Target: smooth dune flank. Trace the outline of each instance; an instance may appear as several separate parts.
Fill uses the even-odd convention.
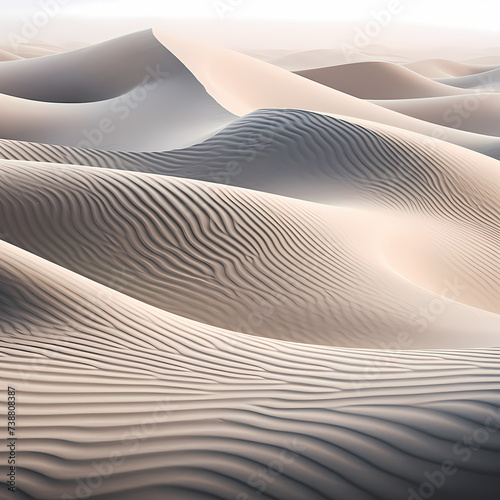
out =
[[[0,68],[0,137],[5,138],[71,146],[112,150],[153,151],[187,146],[208,138],[236,117],[216,103],[182,63],[163,47],[148,30],[71,52],[21,61],[17,64],[7,63]],[[149,133],[142,133],[145,122],[149,128]]]
[[[36,57],[0,55],[0,227],[0,372],[4,387],[15,387],[17,402],[16,494],[1,490],[0,497],[28,500],[221,500],[471,500],[497,500],[500,487],[500,195],[500,132],[497,118],[496,67],[445,60],[418,60],[403,64],[379,61],[315,68],[324,55],[300,53],[301,75],[243,54],[150,29],[80,49]],[[268,59],[291,65],[292,58],[278,52]],[[5,459],[0,465],[4,479],[8,471]]]
[[[362,99],[402,99],[446,96],[471,93],[467,90],[458,90],[420,75],[398,64],[382,62],[365,62],[299,71],[297,74],[316,82]]]
[[[500,137],[500,123],[498,119],[500,108],[500,94],[496,93],[486,92],[481,94],[454,96],[435,98],[409,99],[379,100],[371,101],[378,105],[413,117],[443,126],[489,136]]]
[[[466,76],[480,73],[497,68],[494,66],[472,64],[441,59],[430,59],[428,60],[416,61],[408,64],[404,64],[405,67],[423,76],[430,78],[445,78]]]

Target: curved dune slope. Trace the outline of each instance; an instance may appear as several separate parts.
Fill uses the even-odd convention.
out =
[[[496,68],[489,71],[484,72],[461,77],[437,79],[434,81],[454,87],[463,89],[474,90],[479,90],[485,92],[500,92],[500,68]]]
[[[92,152],[5,141],[0,142],[0,154],[7,158],[93,165],[124,170],[136,170],[218,182],[347,207],[389,210],[398,216],[403,212],[411,216],[421,214],[436,221],[438,225],[420,226],[425,234],[421,237],[432,250],[420,248],[414,237],[403,231],[392,245],[393,266],[409,279],[427,289],[440,293],[446,281],[460,276],[467,286],[456,300],[481,308],[498,312],[498,255],[496,251],[499,234],[498,211],[499,173],[497,161],[442,142],[426,143],[413,134],[364,127],[330,117],[302,111],[264,110],[245,117],[204,143],[185,150],[146,154]],[[427,255],[416,264],[413,255]],[[381,220],[373,223],[383,227]]]
[[[498,139],[444,127],[406,116],[324,86],[269,64],[229,50],[185,39],[154,30],[154,34],[196,77],[204,86],[209,94],[226,109],[235,114],[240,116],[259,109],[268,108],[295,108],[344,116],[351,120],[367,120],[412,131],[432,137],[444,138],[448,142],[460,145],[478,151],[488,151],[489,155],[500,158],[500,144]],[[259,82],[258,86],[252,82]]]
[[[452,96],[436,98],[389,100],[378,100],[373,102],[378,105],[388,109],[423,120],[444,126],[490,136],[500,136],[500,121],[498,117],[500,113],[500,94],[490,93],[479,93],[475,95]]]
[[[345,93],[363,99],[405,99],[457,95],[458,90],[431,80],[416,73],[409,69],[393,63],[378,61],[346,64],[295,72],[300,76]]]
[[[5,50],[0,49],[0,62],[19,60],[23,58],[21,57]]]
[[[236,118],[215,102],[182,63],[157,41],[149,30],[91,47],[55,56],[32,60],[16,61],[0,66],[0,81],[22,97],[0,94],[0,137],[5,138],[105,150],[149,151],[184,147],[206,139]],[[73,101],[69,103],[59,102],[44,102],[53,100]],[[74,102],[93,99],[99,102]]]
[[[0,140],[0,158],[92,166],[167,175],[221,183],[331,204],[379,203],[381,199],[393,199],[395,206],[405,206],[410,210],[423,210],[438,215],[440,211],[435,205],[437,199],[446,198],[451,194],[439,186],[434,186],[431,195],[425,194],[431,187],[425,177],[435,171],[444,172],[449,182],[459,185],[464,174],[472,184],[480,183],[488,198],[495,199],[498,179],[498,161],[456,146],[400,130],[368,122],[362,125],[330,116],[299,110],[281,110],[271,109],[253,112],[235,121],[213,137],[199,144],[180,150],[149,153],[113,152],[86,150],[34,143]],[[421,204],[422,196],[432,199],[432,203]],[[365,190],[366,182],[373,182],[373,187]],[[455,180],[457,168],[462,178]],[[411,182],[403,179],[414,176]]]
[[[0,287],[1,371],[23,400],[22,448],[18,449],[17,497],[23,500],[89,497],[101,500],[171,499],[262,499],[320,500],[337,498],[398,500],[407,496],[447,459],[459,470],[438,489],[440,499],[466,499],[476,495],[485,500],[497,499],[499,480],[500,433],[494,431],[500,424],[499,353],[498,349],[399,353],[379,351],[337,349],[251,338],[189,321],[146,305],[97,284],[6,243],[0,242]],[[465,442],[475,434],[487,440],[473,449]]]
[[[144,79],[153,72],[166,71],[174,62],[174,58],[156,39],[150,31],[142,31],[77,50],[41,58],[29,59],[19,62],[0,65],[0,93],[32,100],[63,103],[83,103],[111,99],[127,93],[141,85]]]
[[[476,165],[450,153],[432,158],[420,147],[331,118],[338,143],[328,150],[320,133],[324,117],[298,112],[291,114],[292,131],[276,135],[275,146],[297,139],[297,130],[305,136],[304,145],[290,154],[304,153],[301,166],[272,154],[248,165],[247,181],[269,178],[270,184],[307,182],[310,188],[320,184],[344,192],[343,207],[333,208],[216,185],[143,174],[41,163],[2,161],[2,231],[4,239],[158,307],[217,326],[291,340],[353,346],[374,346],[383,330],[385,339],[394,340],[403,330],[417,328],[420,312],[452,283],[457,292],[439,319],[413,341],[415,346],[468,345],[473,340],[455,333],[473,322],[479,329],[476,341],[490,346],[497,336],[499,317],[461,304],[499,313],[499,264],[496,250],[499,174],[486,158],[473,154],[485,162]],[[320,160],[316,168],[307,161],[312,156],[329,155],[329,166]],[[355,314],[349,304],[363,297],[363,311]],[[252,318],[263,304],[272,304],[262,319]],[[280,172],[269,173],[271,163],[291,166]],[[192,175],[194,171],[181,161],[179,170]],[[233,140],[240,145],[239,135],[232,133]],[[310,168],[309,175],[302,174],[305,164]],[[187,152],[187,161],[197,157]]]
[[[479,128],[479,119],[496,131],[493,109],[483,104],[467,123],[440,126],[367,102],[243,55],[147,31],[55,57],[0,63],[0,81],[24,97],[0,94],[0,371],[5,437],[16,438],[16,494],[0,489],[0,497],[21,500],[467,500],[499,500],[500,465],[500,161],[500,139],[453,128]],[[479,99],[477,91],[417,100],[436,121],[444,103],[454,106],[463,98]],[[9,478],[12,440],[1,451],[0,474]],[[15,436],[8,435],[12,419],[12,387],[17,394]],[[141,80],[141,65],[148,63],[159,78]],[[446,87],[414,76],[429,89]],[[366,49],[375,54],[387,50],[373,45]],[[466,71],[435,63],[444,70]]]
[[[404,64],[403,66],[419,74],[428,78],[441,78],[458,77],[470,75],[492,70],[496,66],[492,66],[464,63],[442,59],[430,59]]]
[[[38,60],[8,62],[5,69],[13,74],[6,80],[15,88],[18,82],[23,94],[41,98],[74,100],[105,97],[125,90],[139,81],[138,85],[124,94],[104,100],[66,103],[37,101],[0,93],[0,134],[1,138],[104,150],[149,151],[171,149],[192,145],[209,137],[235,119],[233,114],[240,115],[262,108],[300,108],[382,123],[435,137],[500,158],[500,143],[498,139],[444,127],[413,118],[339,92],[258,60],[227,50],[184,41],[156,32],[146,31],[92,47]],[[84,98],[78,98],[80,85],[69,85],[66,76],[59,85],[53,76],[62,71],[89,82],[98,76],[104,80],[103,90],[83,91]],[[125,78],[117,79],[107,72],[98,69],[116,56],[116,61],[112,65]],[[132,47],[141,55],[130,64],[126,52]],[[44,84],[37,84],[37,79],[21,78],[26,73],[36,74]],[[137,69],[144,61],[148,62],[142,73]],[[67,67],[80,66],[79,70],[63,71]]]

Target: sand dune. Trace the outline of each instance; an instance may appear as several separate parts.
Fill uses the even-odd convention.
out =
[[[304,197],[314,191],[318,200],[335,204],[335,209],[209,184],[203,184],[94,168],[5,161],[1,172],[4,239],[86,276],[123,291],[143,301],[196,320],[234,330],[263,301],[267,303],[282,293],[284,303],[277,306],[271,322],[263,321],[258,333],[262,335],[308,342],[370,347],[370,331],[384,330],[391,340],[406,326],[397,315],[414,316],[448,283],[457,279],[466,289],[456,301],[491,312],[499,313],[497,230],[490,226],[498,207],[499,174],[495,161],[452,147],[434,154],[432,162],[425,147],[408,139],[370,130],[319,115],[297,112],[280,117],[267,148],[234,178],[237,183],[254,189],[267,183],[268,189],[288,183],[288,194],[301,195],[298,186],[305,185]],[[212,153],[216,163],[200,169],[197,177],[208,176],[230,162],[242,165],[243,155],[235,155],[228,143],[241,144],[265,121],[269,123],[273,112],[264,113],[191,150],[153,155],[95,155],[95,164],[112,164],[130,170],[134,165],[186,177],[196,177],[196,166]],[[483,321],[485,333],[499,328],[495,318],[451,304],[449,318],[463,317],[460,325]],[[365,313],[355,321],[351,310],[335,297],[365,297]],[[69,224],[60,225],[52,207],[67,205],[79,207]],[[110,212],[98,225],[105,230],[95,241],[95,229],[86,223],[106,207]],[[419,339],[423,347],[440,346],[443,341],[431,327],[428,336]],[[251,215],[264,214],[257,227],[248,224]],[[298,150],[293,144],[301,131],[305,145]],[[362,249],[366,246],[383,257],[374,259]],[[11,151],[23,151],[23,144],[10,144]],[[285,165],[285,170],[271,172],[271,165]],[[247,235],[254,244],[239,241],[239,235]],[[343,159],[339,154],[346,146],[350,152]],[[298,296],[311,297],[304,307]],[[331,138],[323,137],[327,126],[331,127]],[[422,183],[425,178],[436,179],[431,186]],[[386,310],[392,310],[390,322],[383,317]],[[484,341],[490,346],[493,338],[487,333]],[[197,218],[202,211],[208,218],[205,222]],[[93,185],[93,195],[89,198],[87,185]],[[481,202],[476,201],[476,192],[482,192]],[[291,234],[280,226],[296,229]],[[227,202],[237,200],[237,209]],[[111,221],[123,221],[115,228]],[[261,261],[263,251],[271,253]],[[109,260],[101,255],[104,247]],[[421,293],[420,286],[432,293]]]
[[[375,62],[383,60],[388,62],[403,63],[408,60],[408,55],[400,53],[392,47],[375,43],[371,43],[363,47],[356,47],[340,44],[339,48],[309,49],[311,50],[288,50],[284,49],[264,50],[248,50],[244,52],[253,57],[272,64],[279,67],[293,72],[327,67],[330,66],[343,65],[347,63],[356,63]]]
[[[405,99],[457,95],[459,91],[420,75],[412,70],[393,63],[383,62],[363,62],[332,66],[296,72],[298,75],[345,93],[363,99]]]
[[[422,500],[497,500],[500,486],[500,205],[500,146],[496,115],[497,95],[471,86],[475,80],[496,72],[473,74],[477,67],[445,61],[422,61],[412,70],[383,63],[350,66],[370,69],[362,83],[369,92],[388,91],[389,100],[368,102],[247,56],[157,32],[146,31],[55,56],[0,62],[0,375],[5,387],[15,387],[18,401],[16,483],[16,500],[166,500]],[[449,72],[464,88],[437,83],[417,72]],[[447,112],[462,105],[471,113],[457,124]],[[164,79],[143,81],[149,66]],[[438,89],[451,93],[433,97],[414,97]],[[390,73],[393,83],[382,88],[379,80]]]
[[[488,433],[488,445],[479,447],[467,462],[460,459],[468,449],[461,441],[481,426],[498,421],[499,370],[497,349],[400,353],[363,350],[347,350],[258,339],[192,322],[133,300],[6,243],[0,242],[2,276],[0,290],[2,345],[0,363],[23,398],[23,467],[18,467],[19,497],[44,500],[93,493],[93,498],[135,500],[139,494],[148,498],[232,498],[242,493],[250,498],[327,499],[337,496],[355,499],[407,497],[409,488],[418,488],[428,470],[434,471],[455,446],[461,454],[453,456],[459,472],[440,489],[440,498],[466,498],[473,493],[487,500],[497,498],[499,434]],[[272,480],[254,484],[253,475],[269,467],[277,471]],[[96,465],[107,474],[96,477]],[[108,450],[115,450],[111,463]]]
[[[0,121],[0,136],[8,139],[110,150],[149,151],[178,148],[194,144],[208,138],[233,120],[235,115],[242,115],[261,108],[296,108],[323,112],[390,125],[446,140],[496,157],[500,156],[500,143],[497,139],[439,126],[379,107],[260,61],[228,50],[199,45],[155,32],[164,43],[163,52],[149,30],[129,37],[68,53],[36,60],[2,63],[0,70],[5,69],[7,82],[14,90],[19,79],[25,82],[23,93],[27,98],[76,100],[74,90],[57,93],[58,84],[53,85],[54,75],[53,70],[72,58],[92,75],[92,61],[98,58],[94,55],[103,50],[102,60],[95,62],[97,69],[116,54],[117,65],[126,76],[122,83],[110,72],[103,90],[94,90],[82,94],[84,100],[106,97],[129,88],[138,78],[138,65],[129,65],[121,47],[138,43],[137,51],[150,54],[141,84],[123,95],[102,101],[71,103],[38,101],[0,94],[0,102],[3,112]],[[42,86],[25,76],[29,74],[44,75]],[[151,126],[148,134],[139,133],[145,121]],[[250,84],[255,80],[262,83],[258,86]],[[72,75],[64,79],[71,82]],[[158,60],[156,65],[148,64]]]
[[[492,70],[476,74],[451,78],[443,78],[434,80],[436,81],[453,87],[470,90],[480,90],[486,92],[500,92],[500,67]]]
[[[471,75],[495,69],[494,65],[487,66],[489,65],[472,64],[441,59],[430,59],[404,64],[403,66],[427,78],[440,78],[459,77]]]
[[[21,57],[5,50],[0,49],[0,62],[16,60],[19,60],[23,58]]]
[[[190,83],[174,78],[149,89],[142,85],[129,93],[114,99],[98,102],[75,104],[51,103],[27,100],[0,94],[0,105],[2,112],[0,119],[0,135],[4,138],[54,144],[111,150],[151,151],[184,147],[197,143],[211,136],[232,121],[235,117],[222,108],[204,93],[200,85],[194,81]],[[150,123],[151,133],[142,134],[144,122]]]
[[[100,101],[115,98],[128,93],[142,84],[144,79],[154,73],[158,73],[158,80],[162,76],[161,72],[167,72],[178,68],[169,52],[151,36],[150,32],[138,32],[92,46],[73,51],[41,58],[30,59],[13,64],[1,64],[0,69],[0,93],[32,100],[65,103],[80,103]]]
[[[4,138],[113,150],[156,150],[184,147],[200,141],[212,135],[235,118],[214,101],[205,91],[203,87],[175,57],[159,44],[149,30],[107,43],[61,55],[19,62],[19,66],[7,62],[0,67],[0,76],[5,71],[4,92],[9,85],[23,98],[0,94],[2,113],[0,120],[0,135]],[[107,100],[76,103],[46,102],[51,100],[76,101],[79,94],[80,100],[103,99],[113,95],[117,96]],[[141,57],[135,57],[135,64],[128,63],[132,45]],[[144,123],[149,123],[148,133],[144,133]],[[110,64],[113,71],[101,71]],[[66,73],[60,69],[66,66],[72,70]],[[92,90],[81,92],[82,85]],[[102,54],[100,61],[95,54]],[[116,58],[114,66],[109,62]]]
[[[280,51],[249,51],[248,55],[271,64],[290,71],[298,71],[309,70],[328,66],[346,64],[346,57],[343,51],[331,49],[315,49],[317,50],[293,51],[282,50]]]
[[[445,137],[446,141],[489,154],[495,158],[500,157],[500,144],[497,138],[488,138],[481,135],[443,127],[400,114],[316,83],[282,69],[244,55],[225,49],[195,42],[154,30],[155,35],[196,77],[202,83],[209,94],[228,111],[240,116],[255,110],[265,108],[294,108],[333,114],[354,119],[368,120],[412,131],[432,137]],[[258,81],[260,85],[253,85],[253,81]]]
[[[64,52],[64,48],[39,40],[31,40],[30,42],[4,43],[0,45],[0,49],[24,59],[43,57],[45,56],[57,54]]]
[[[253,112],[235,121],[213,137],[201,143],[185,149],[151,153],[113,152],[86,150],[34,143],[0,140],[0,157],[6,159],[35,161],[92,166],[173,176],[226,184],[329,204],[372,203],[379,199],[363,191],[368,174],[367,169],[376,171],[380,184],[391,171],[390,183],[398,182],[417,166],[434,173],[436,161],[451,180],[457,168],[474,173],[484,171],[487,179],[497,177],[497,161],[439,140],[430,140],[424,136],[368,122],[356,123],[320,114],[297,110],[282,110],[272,109]],[[400,202],[408,203],[408,190],[419,189],[411,182],[399,196],[400,189],[386,189],[386,196],[397,197]],[[415,195],[414,206],[418,206],[417,198],[422,195]]]
[[[468,59],[464,62],[468,64],[477,65],[489,65],[493,66],[498,67],[500,66],[500,56],[497,54],[491,54],[489,55],[484,55],[480,57],[476,57],[471,59]]]
[[[474,95],[452,96],[436,98],[416,99],[384,100],[371,101],[378,105],[422,120],[440,125],[479,134],[500,137],[500,122],[498,118],[500,111],[500,94],[490,93],[482,93]]]

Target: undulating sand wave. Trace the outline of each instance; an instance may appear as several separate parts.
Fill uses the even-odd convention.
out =
[[[0,241],[1,282],[2,375],[23,396],[23,431],[22,466],[18,466],[18,498],[47,500],[88,496],[99,499],[161,499],[256,498],[319,499],[403,499],[451,456],[456,473],[439,488],[440,498],[470,498],[472,493],[488,500],[496,498],[499,470],[500,435],[493,430],[499,419],[499,353],[497,349],[395,352],[340,349],[259,339],[210,327],[161,311],[75,274],[9,244]],[[480,428],[487,439],[473,451],[463,442]]]
[[[452,88],[444,84],[436,82],[400,65],[386,62],[366,62],[340,65],[295,72],[298,75],[353,96],[363,99],[405,99],[447,96],[472,93],[471,91]]]
[[[500,168],[500,141],[495,118],[496,94],[475,87],[482,75],[496,75],[492,68],[441,61],[422,61],[408,68],[379,62],[326,69],[345,73],[345,85],[357,70],[376,75],[373,81],[363,78],[363,89],[391,101],[368,102],[248,56],[149,30],[59,55],[0,63],[0,376],[5,387],[16,387],[18,401],[17,498],[21,500],[166,500],[419,500],[428,496],[441,500],[497,500],[500,486]],[[485,94],[489,98],[469,121],[454,125],[438,117],[449,107]],[[390,75],[398,83],[384,88],[374,82]]]
[[[460,206],[451,199],[460,191],[464,178],[471,187],[479,182],[490,200],[497,200],[498,174],[497,161],[459,147],[408,132],[367,122],[356,123],[326,115],[298,110],[280,110],[272,109],[253,112],[239,119],[208,140],[185,149],[152,153],[116,152],[89,150],[7,140],[0,140],[0,158],[70,164],[161,174],[226,184],[329,204],[357,204],[363,202],[388,204],[391,198],[396,208],[406,204],[407,209],[439,214],[442,206],[436,206],[437,200],[445,200],[446,212],[460,210]],[[433,187],[424,179],[443,176],[454,188],[450,193],[439,184]],[[469,200],[470,193],[463,193],[463,200]],[[429,201],[422,205],[422,198]]]
[[[294,108],[333,114],[352,120],[368,120],[435,137],[496,157],[500,157],[500,143],[496,137],[489,137],[417,119],[351,96],[250,57],[231,51],[191,42],[150,30],[71,52],[32,60],[7,62],[0,67],[0,105],[2,109],[0,120],[0,137],[7,139],[107,150],[150,151],[180,148],[195,144],[211,136],[240,116],[261,108]],[[129,53],[141,55],[131,60],[137,61],[129,65]],[[442,85],[452,93],[466,91]],[[252,85],[255,80],[266,82],[264,87]],[[85,81],[92,90],[79,91]],[[422,78],[408,70],[402,69],[417,78]],[[426,85],[441,85],[427,80]],[[145,134],[143,123],[149,123]]]
[[[500,92],[500,68],[496,68],[491,70],[476,74],[457,77],[435,79],[435,81],[453,87],[470,90],[477,90],[489,92]]]
[[[104,150],[151,151],[183,147],[197,143],[211,136],[233,120],[235,116],[220,106],[207,93],[201,84],[148,30],[83,49],[43,58],[2,64],[0,70],[0,107],[2,111],[0,118],[0,137],[5,138]]]
[[[465,63],[442,59],[426,59],[428,60],[417,61],[403,65],[407,68],[419,74],[428,78],[445,78],[466,76],[496,69],[496,65],[484,65]]]
[[[371,101],[380,106],[423,120],[443,126],[496,137],[500,136],[500,122],[498,118],[500,111],[500,94],[489,92],[467,95],[414,99],[375,100]]]
[[[109,286],[113,286],[155,306],[217,326],[251,332],[255,329],[243,324],[260,303],[279,302],[274,313],[258,330],[259,335],[317,343],[368,347],[379,341],[380,330],[393,339],[406,326],[402,318],[412,317],[450,282],[460,282],[462,291],[434,327],[448,332],[447,321],[462,317],[461,326],[481,321],[486,346],[494,340],[499,318],[458,304],[462,304],[498,313],[498,229],[493,222],[498,209],[498,174],[486,163],[471,171],[470,164],[459,167],[446,158],[440,164],[425,157],[419,162],[403,164],[397,154],[385,154],[385,162],[367,161],[351,162],[318,176],[320,181],[352,193],[352,198],[332,207],[271,196],[237,188],[160,176],[89,167],[3,160],[1,169],[2,189],[1,203],[4,239]],[[431,329],[417,343],[423,347],[448,345],[448,335],[442,338]],[[355,126],[339,122],[354,145],[363,144]],[[356,315],[348,304],[363,296],[364,311]],[[260,164],[260,176],[265,175],[265,162]],[[360,159],[364,150],[352,148]],[[385,143],[387,150],[396,141]]]
[[[267,63],[236,52],[171,35],[158,30],[153,30],[154,36],[178,58],[204,86],[208,93],[222,106],[233,114],[242,116],[258,109],[269,108],[277,108],[284,109],[293,108],[332,114],[345,118],[351,121],[365,120],[419,133],[433,138],[438,137],[450,142],[500,159],[500,144],[498,138],[488,137],[430,123],[389,110],[312,81]],[[254,81],[265,82],[265,85],[252,85]]]

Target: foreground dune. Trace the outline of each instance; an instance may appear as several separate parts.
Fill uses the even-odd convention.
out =
[[[445,221],[364,210],[325,207],[232,188],[152,176],[81,167],[5,162],[0,169],[3,224],[0,228],[7,241],[150,304],[205,323],[250,333],[255,330],[246,321],[261,304],[272,303],[272,312],[259,323],[259,335],[297,341],[357,347],[375,347],[380,342],[394,342],[405,328],[416,329],[420,310],[437,298],[444,301],[447,310],[422,334],[412,342],[412,347],[487,346],[494,344],[500,324],[498,316],[460,305],[467,304],[499,313],[498,274],[491,274],[489,283],[480,281],[490,268],[499,268],[494,245],[499,235],[489,231],[488,214],[461,207],[452,215],[455,201],[427,193],[435,211],[444,201],[451,213]],[[437,296],[451,282],[462,291],[450,301]],[[466,181],[450,188],[457,198],[466,199],[469,186]],[[478,330],[474,340],[459,333],[474,324]],[[374,202],[392,205],[391,194],[382,192]],[[355,313],[348,304],[356,298],[364,304],[364,310]],[[405,234],[407,225],[412,224],[412,234]],[[473,215],[477,224],[466,224]],[[371,192],[370,185],[357,188]],[[87,185],[94,186],[89,197]],[[410,315],[413,325],[404,320]]]
[[[404,499],[446,460],[451,460],[455,474],[438,489],[440,498],[471,498],[471,493],[487,500],[496,498],[500,469],[496,458],[500,450],[498,401],[499,387],[498,349],[399,353],[382,351],[335,349],[247,337],[174,316],[97,284],[6,243],[0,242],[2,277],[1,287],[2,369],[23,399],[23,464],[18,467],[19,499],[79,498],[92,494],[92,498],[136,500],[139,496],[151,499],[253,498],[322,499],[329,498]],[[480,430],[485,444],[477,446],[473,436]]]

